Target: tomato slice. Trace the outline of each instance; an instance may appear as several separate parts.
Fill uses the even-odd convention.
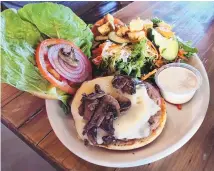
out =
[[[71,42],[61,39],[46,39],[40,43],[36,50],[36,62],[39,70],[42,76],[50,82],[53,86],[57,87],[63,91],[64,91],[70,94],[74,94],[75,93],[77,89],[70,86],[67,81],[63,80],[60,80],[60,75],[53,69],[48,66],[47,68],[47,60],[45,56],[47,55],[48,50],[48,46],[59,44],[68,44],[70,45],[77,50],[79,50],[79,48],[77,47]]]
[[[92,52],[92,58],[93,56],[92,62],[96,65],[100,65],[102,61],[102,54],[103,48],[104,48],[106,43],[101,43],[103,44],[100,44],[98,48],[94,49]]]
[[[99,56],[95,57],[97,58],[92,59],[92,62],[96,65],[100,65],[102,61],[102,56],[101,55]]]
[[[101,54],[103,49],[104,48],[99,47],[95,49],[92,51],[93,56],[97,56]]]

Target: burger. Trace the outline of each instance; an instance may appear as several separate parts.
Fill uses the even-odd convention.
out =
[[[155,140],[159,136],[163,129],[166,121],[166,108],[164,100],[161,97],[158,89],[148,82],[140,82],[128,76],[119,75],[113,76],[100,77],[83,83],[76,93],[71,105],[71,111],[74,119],[77,132],[79,138],[84,141],[86,145],[91,145],[105,148],[113,150],[130,150],[145,146]]]

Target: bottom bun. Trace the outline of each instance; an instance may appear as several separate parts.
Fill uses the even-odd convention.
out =
[[[139,139],[134,139],[126,141],[115,140],[117,141],[113,143],[108,145],[97,145],[97,146],[112,150],[130,150],[139,148],[144,146],[150,143],[156,139],[160,134],[162,132],[165,125],[167,116],[166,113],[166,105],[164,99],[162,99],[161,102],[161,115],[159,123],[160,123],[157,129],[153,130],[151,134],[147,137]]]

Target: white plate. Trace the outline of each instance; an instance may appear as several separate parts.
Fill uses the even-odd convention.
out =
[[[208,78],[204,67],[202,63],[198,57],[193,57],[189,64],[195,67],[201,72],[202,78],[202,84],[200,88],[196,93],[192,100],[188,103],[184,105],[181,111],[180,111],[174,106],[167,104],[167,113],[168,117],[167,120],[166,125],[162,133],[155,141],[148,145],[142,148],[136,150],[128,151],[114,151],[106,150],[101,148],[93,147],[86,147],[82,141],[77,138],[77,134],[74,125],[74,123],[71,116],[66,116],[58,105],[58,101],[54,100],[46,100],[46,107],[49,120],[52,127],[57,136],[64,145],[72,152],[81,158],[89,162],[99,165],[111,167],[130,167],[142,165],[153,162],[169,155],[178,149],[186,143],[196,132],[200,126],[206,114],[207,109],[209,101],[210,91]]]

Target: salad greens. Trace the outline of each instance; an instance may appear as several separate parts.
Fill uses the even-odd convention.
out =
[[[140,42],[134,45],[133,48],[132,52],[127,62],[125,64],[123,61],[119,61],[116,66],[121,73],[124,73],[130,75],[134,77],[140,77],[141,75],[141,70],[145,65],[146,64],[151,63],[149,62],[153,60],[153,58],[148,55],[146,48],[146,41],[145,39]]]
[[[119,74],[132,75],[130,76],[136,77],[140,77],[141,75],[141,71],[145,66],[146,65],[152,65],[152,60],[155,58],[151,57],[147,52],[146,41],[145,39],[140,42],[133,45],[130,45],[131,51],[132,51],[130,56],[128,57],[127,61],[123,61],[122,59],[117,57],[118,54],[115,54],[115,56],[112,56],[103,60],[103,61],[98,69],[99,70],[100,69],[104,71],[106,70],[110,70],[111,73],[115,72]],[[144,72],[146,72],[145,69]]]
[[[41,3],[37,4],[29,4],[17,11],[13,9],[8,9],[2,12],[1,13],[1,41],[0,45],[1,53],[1,81],[11,85],[21,90],[33,93],[38,93],[50,95],[54,98],[61,100],[67,106],[67,99],[71,96],[54,87],[45,79],[41,75],[35,63],[35,48],[45,37],[54,38],[60,38],[72,41],[78,46],[79,46],[86,55],[90,56],[90,51],[92,44],[93,34],[85,23],[68,8],[54,3]]]
[[[100,75],[119,74],[129,75],[140,78],[145,79],[152,78],[152,76],[156,71],[155,69],[159,68],[164,65],[168,63],[184,61],[188,61],[187,57],[191,57],[195,53],[197,53],[197,49],[192,47],[190,43],[181,41],[177,38],[175,34],[172,30],[172,26],[160,19],[156,17],[149,20],[143,20],[139,18],[131,20],[130,24],[128,26],[121,26],[116,29],[112,29],[106,25],[105,21],[102,26],[97,27],[98,31],[101,27],[108,32],[108,36],[103,36],[102,44],[96,49],[92,51],[93,55],[92,61],[94,64],[95,71],[94,74],[98,76],[100,71]],[[95,32],[95,37],[102,37]],[[98,41],[99,39],[94,38]],[[105,41],[103,44],[103,39]]]
[[[184,56],[188,57],[188,58],[193,56],[193,54],[198,52],[197,48],[193,47],[192,48],[192,43],[190,42],[185,42],[178,38],[177,38],[179,45],[179,49],[182,49],[186,52],[188,53],[184,54]]]
[[[152,18],[151,20],[155,26],[156,24],[157,26],[157,24],[162,22],[163,20],[160,19],[156,17]]]

